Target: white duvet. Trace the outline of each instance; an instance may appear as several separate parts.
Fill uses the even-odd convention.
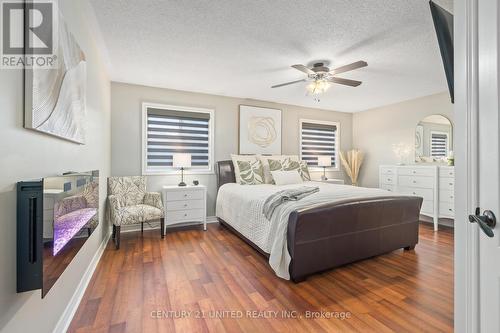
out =
[[[236,230],[255,244],[262,250],[270,255],[269,264],[278,276],[284,279],[290,280],[288,268],[291,260],[287,247],[287,239],[286,235],[289,215],[294,210],[311,207],[318,205],[350,199],[390,196],[395,194],[380,189],[356,187],[347,185],[330,184],[319,182],[305,182],[300,184],[279,186],[267,184],[259,185],[243,185],[232,183],[225,184],[219,189],[216,206],[216,216],[228,223]],[[280,190],[304,186],[319,187],[319,192],[297,201],[286,202],[277,208],[269,221],[262,213],[263,203],[272,194]]]

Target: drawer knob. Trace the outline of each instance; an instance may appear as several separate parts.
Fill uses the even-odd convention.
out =
[[[452,211],[454,211],[450,208],[447,210]]]
[[[187,213],[185,213],[184,216],[187,217]]]
[[[184,194],[184,197],[187,197],[187,194]]]
[[[184,207],[187,207],[187,204],[184,204]]]
[[[448,184],[452,186],[453,184],[454,183],[450,183]]]
[[[414,169],[413,174],[416,174],[416,171]]]
[[[453,175],[452,171],[451,173],[450,171],[449,175]]]
[[[413,180],[413,183],[416,184],[418,182],[415,180]]]
[[[416,195],[418,193],[414,192],[413,191],[413,195]]]

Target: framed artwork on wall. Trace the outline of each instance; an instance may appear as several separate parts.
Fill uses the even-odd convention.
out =
[[[281,110],[277,109],[257,107],[253,106],[240,105],[239,119],[240,117],[239,132],[239,154],[281,154],[282,132]]]
[[[24,127],[55,136],[80,144],[85,144],[86,93],[86,70],[87,63],[85,55],[60,13],[56,10],[54,14],[58,16],[54,27],[57,40],[53,51],[56,64],[50,68],[33,66],[25,69],[25,112]]]

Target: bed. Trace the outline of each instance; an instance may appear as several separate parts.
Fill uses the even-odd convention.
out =
[[[218,190],[216,212],[219,222],[233,232],[267,258],[278,276],[298,283],[306,279],[309,275],[399,249],[413,250],[418,242],[419,214],[423,198],[411,196],[395,196],[384,190],[314,182],[308,182],[303,185],[320,187],[320,191],[307,199],[284,205],[275,218],[267,220],[260,210],[267,194],[278,191],[277,185],[236,185],[233,163],[229,160],[216,162],[217,186]]]

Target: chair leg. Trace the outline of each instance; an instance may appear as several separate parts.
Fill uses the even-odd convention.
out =
[[[143,222],[141,222],[141,234],[143,234]]]
[[[91,228],[87,228],[88,233],[88,237],[92,236],[91,235]]]
[[[115,244],[116,251],[117,250],[120,248],[120,232],[121,226],[116,226]]]
[[[116,236],[116,227],[113,223],[112,230],[112,239],[114,240]]]
[[[161,236],[162,240],[164,237],[165,231],[164,227],[165,229],[165,220],[166,219],[162,218],[160,220],[160,228]]]

